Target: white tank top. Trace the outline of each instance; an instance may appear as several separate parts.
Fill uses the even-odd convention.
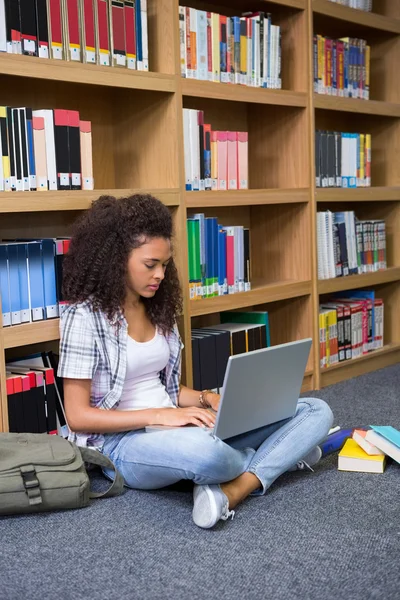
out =
[[[141,343],[128,336],[127,347],[127,366],[125,380],[121,397],[117,410],[140,410],[152,408],[175,408],[164,386],[161,382],[159,374],[167,365],[170,354],[169,346],[164,336],[157,329],[154,338],[150,341]]]

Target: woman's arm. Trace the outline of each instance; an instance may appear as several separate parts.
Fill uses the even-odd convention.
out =
[[[180,407],[188,407],[192,406],[197,407],[201,407],[200,400],[200,391],[196,391],[182,385],[180,388],[180,392],[179,396],[178,403]],[[213,392],[209,392],[206,394],[204,394],[204,398],[211,406],[216,412],[218,409],[220,399],[220,395]]]
[[[90,395],[92,380],[88,379],[74,379],[64,378],[64,396],[65,410],[68,424],[72,431],[77,432],[106,433],[128,431],[144,428],[149,425],[159,425],[182,426],[188,424],[194,424],[200,426],[213,426],[214,418],[210,412],[192,405],[185,408],[161,408],[129,411],[105,410],[90,406]]]

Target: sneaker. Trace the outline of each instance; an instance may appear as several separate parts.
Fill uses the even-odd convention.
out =
[[[321,448],[317,446],[311,450],[305,457],[296,463],[293,467],[289,469],[290,472],[300,470],[309,470],[314,472],[312,467],[319,462],[323,454]]]
[[[192,514],[193,520],[196,525],[202,528],[211,528],[220,520],[226,520],[230,517],[233,519],[235,511],[229,509],[229,504],[227,496],[222,491],[220,485],[215,484],[211,485],[194,485],[193,498],[194,504]]]

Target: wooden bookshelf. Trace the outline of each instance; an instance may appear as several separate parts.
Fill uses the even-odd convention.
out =
[[[183,381],[192,384],[191,328],[220,322],[220,311],[243,309],[268,310],[273,345],[311,336],[314,342],[301,389],[308,391],[400,361],[400,182],[398,159],[400,151],[400,0],[375,1],[373,14],[352,9],[324,0],[254,0],[253,6],[246,0],[181,0],[181,4],[230,15],[249,10],[271,11],[273,22],[282,26],[282,91],[183,79],[180,75],[178,0],[148,0],[150,72],[146,73],[0,53],[0,73],[2,77],[2,105],[78,109],[82,119],[92,121],[94,178],[97,189],[93,191],[0,194],[0,238],[68,236],[75,219],[102,193],[119,197],[140,191],[150,192],[169,206],[174,220],[176,258],[184,292],[184,312],[179,323],[184,344]],[[186,218],[195,212],[218,217],[221,223],[247,226],[251,231],[252,291],[229,296],[190,301],[188,286]],[[182,107],[201,109],[214,129],[240,130],[249,132],[249,190],[222,192],[185,192]],[[352,288],[373,288],[385,303],[385,347],[359,359],[321,370],[319,363],[318,307],[321,296]],[[385,271],[325,281],[317,280],[316,212],[323,209],[354,210],[360,218],[384,218],[387,224],[389,268]],[[315,95],[313,89],[313,35],[364,37],[371,46],[370,101]],[[372,133],[372,187],[353,189],[315,189],[314,128]],[[0,431],[8,428],[5,368],[7,358],[25,355],[26,348],[40,350],[46,343],[58,344],[59,319],[0,328]]]

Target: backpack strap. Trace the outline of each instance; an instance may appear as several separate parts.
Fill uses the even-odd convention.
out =
[[[94,464],[101,467],[105,467],[114,470],[115,474],[114,480],[109,489],[104,492],[94,492],[90,491],[89,497],[92,499],[99,498],[104,498],[118,495],[122,492],[124,485],[124,480],[121,474],[110,459],[99,451],[85,447],[79,447],[82,458],[85,462]]]

